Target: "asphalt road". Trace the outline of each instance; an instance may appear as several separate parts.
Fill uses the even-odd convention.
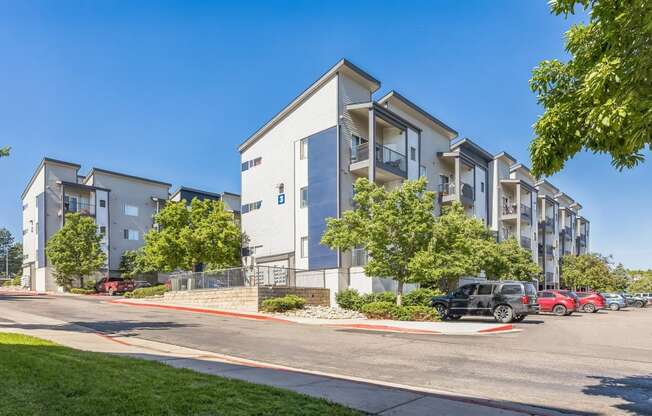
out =
[[[541,314],[516,325],[524,332],[478,336],[442,336],[381,333],[232,318],[186,312],[127,306],[108,303],[102,298],[57,296],[15,297],[0,295],[0,320],[3,308],[14,308],[23,312],[55,318],[109,333],[116,333],[299,368],[430,388],[449,392],[537,406],[578,414],[652,414],[652,308],[559,317]]]

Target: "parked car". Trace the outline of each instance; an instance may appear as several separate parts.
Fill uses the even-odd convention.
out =
[[[627,306],[631,306],[637,308],[642,308],[648,305],[648,299],[644,297],[641,297],[634,295],[626,293],[618,293],[623,297],[624,297],[627,304]]]
[[[538,293],[538,300],[541,312],[551,312],[558,316],[566,316],[570,315],[577,310],[579,303],[568,291],[550,290],[545,290]]]
[[[96,282],[96,289],[98,293],[106,293],[111,296],[118,294],[122,294],[126,292],[133,291],[135,287],[134,281],[130,280],[126,280],[120,277],[105,277]]]
[[[528,314],[536,314],[540,311],[537,301],[537,294],[535,286],[531,282],[511,281],[485,281],[477,283],[467,284],[446,295],[432,298],[431,304],[444,320],[456,320],[466,315],[472,315],[493,316],[497,322],[506,323],[514,321],[521,322]]]
[[[639,293],[635,294],[635,296],[645,298],[649,301],[647,302],[650,303],[652,302],[652,293]]]
[[[135,280],[134,283],[134,289],[135,289],[150,287],[153,285],[150,282],[142,280]]]
[[[617,311],[628,306],[627,305],[625,298],[617,293],[601,293],[605,300],[606,305],[609,309],[613,311]]]
[[[580,305],[579,310],[589,313],[594,313],[605,308],[606,306],[605,300],[601,294],[593,292],[576,292],[579,299]]]

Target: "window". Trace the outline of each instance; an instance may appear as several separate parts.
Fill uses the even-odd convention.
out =
[[[302,237],[301,239],[300,250],[301,258],[307,258],[308,256],[308,237]]]
[[[493,285],[489,284],[480,284],[478,287],[477,295],[491,295],[493,290]]]
[[[281,182],[278,186],[278,193],[280,194],[284,194],[284,184],[282,183]]]
[[[28,204],[26,202],[22,207],[23,211],[27,209],[28,208]]]
[[[483,192],[484,194],[485,190],[485,183],[483,182],[481,182],[481,192]]]
[[[300,159],[302,160],[307,159],[308,155],[308,139],[303,139],[301,140],[300,141]]]
[[[241,166],[241,170],[244,172],[245,171],[261,164],[262,163],[262,159],[261,157],[257,157],[257,158],[247,161],[243,162]]]
[[[420,167],[419,176],[422,177],[426,177],[427,175],[427,170],[425,166],[421,165]]]
[[[411,147],[410,150],[410,157],[412,161],[416,161],[416,149],[415,147]]]
[[[100,226],[99,231],[102,236],[106,235],[106,226]]]
[[[300,207],[303,208],[307,207],[308,203],[308,187],[302,187],[300,190]]]
[[[470,285],[465,285],[459,288],[455,293],[455,297],[458,298],[467,298],[473,294],[475,290],[476,285],[474,284],[468,284]]]
[[[99,200],[99,205],[101,208],[105,208],[106,206],[106,200],[102,199]]]
[[[507,284],[502,287],[501,292],[504,295],[517,295],[524,294],[520,285],[512,284]]]
[[[241,210],[242,215],[251,211],[260,209],[262,204],[262,201],[256,201],[256,202],[245,204],[242,205]]]
[[[136,206],[125,204],[124,207],[124,214],[130,216],[138,216],[138,207]]]
[[[130,240],[134,241],[139,240],[139,233],[137,230],[125,229],[124,230],[124,239],[126,240]]]

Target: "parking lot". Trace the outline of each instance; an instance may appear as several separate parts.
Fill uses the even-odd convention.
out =
[[[50,316],[107,333],[116,333],[272,363],[300,368],[432,389],[453,395],[473,396],[508,403],[528,404],[575,414],[652,414],[652,308],[602,312],[591,314],[578,313],[565,317],[544,314],[529,317],[523,322],[515,325],[522,332],[476,336],[444,336],[389,333],[256,321],[186,312],[110,304],[103,298],[45,296],[22,298],[0,297],[0,317],[4,307],[38,315]],[[463,318],[461,322],[486,319]]]

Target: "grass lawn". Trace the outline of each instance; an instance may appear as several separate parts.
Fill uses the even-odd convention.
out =
[[[16,334],[0,333],[0,415],[240,415],[359,415],[355,411],[327,402],[280,389],[269,387],[197,373],[189,370],[177,369],[155,362],[76,350],[65,347],[37,338]]]

